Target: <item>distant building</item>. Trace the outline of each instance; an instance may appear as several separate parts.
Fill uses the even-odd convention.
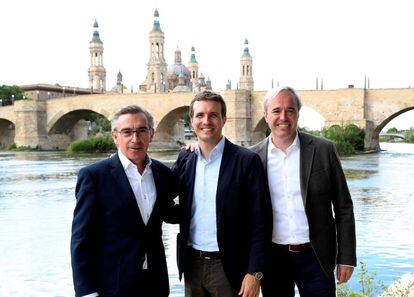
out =
[[[27,98],[35,100],[44,100],[57,98],[62,97],[75,96],[84,95],[88,95],[94,93],[99,93],[99,92],[84,88],[66,86],[62,86],[58,84],[35,84],[31,85],[22,85],[20,86],[24,92],[24,94]]]

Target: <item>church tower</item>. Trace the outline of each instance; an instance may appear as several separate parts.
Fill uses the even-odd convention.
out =
[[[190,60],[188,64],[188,69],[190,72],[190,78],[192,89],[193,90],[195,90],[198,83],[198,63],[195,56],[195,50],[194,46],[192,46],[191,51],[191,55]]]
[[[101,92],[105,92],[106,88],[106,71],[103,65],[103,44],[100,38],[98,30],[98,24],[96,20],[95,20],[93,28],[94,28],[93,36],[89,46],[90,54],[90,66],[88,71],[89,79],[89,87],[94,91]]]
[[[246,39],[244,43],[245,45],[244,51],[242,56],[240,60],[240,78],[239,85],[240,89],[243,89],[253,91],[254,85],[253,77],[252,72],[252,58],[249,52],[248,44],[248,40]]]
[[[161,29],[159,21],[159,14],[157,8],[154,13],[154,21],[152,30],[149,34],[149,42],[150,56],[148,64],[147,63],[148,68],[146,82],[146,91],[155,93],[160,92],[166,92],[167,90],[166,80],[167,72],[167,64],[164,57],[164,34]]]

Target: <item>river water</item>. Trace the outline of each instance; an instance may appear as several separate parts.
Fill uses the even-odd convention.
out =
[[[71,274],[69,245],[72,215],[75,204],[74,191],[77,173],[80,168],[102,158],[104,156],[72,157],[60,152],[2,152],[0,156],[0,296],[74,296]],[[387,150],[377,154],[359,155],[342,160],[347,176],[354,202],[357,230],[358,260],[365,263],[369,271],[377,274],[376,278],[388,285],[405,273],[414,273],[414,144],[382,144],[382,148]],[[183,295],[183,286],[178,280],[175,262],[175,236],[178,226],[165,224],[164,233],[171,287],[171,296],[178,297]],[[152,156],[171,164],[176,154],[154,154]],[[359,268],[350,282],[351,288],[359,290],[358,276]]]

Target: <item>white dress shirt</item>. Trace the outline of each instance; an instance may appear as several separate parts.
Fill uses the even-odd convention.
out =
[[[151,215],[156,199],[156,189],[152,171],[151,166],[151,159],[147,158],[148,161],[145,167],[144,171],[141,176],[138,170],[138,167],[122,154],[123,153],[118,149],[118,154],[121,162],[133,191],[143,220],[146,226]]]
[[[309,226],[304,207],[300,186],[300,145],[298,133],[290,147],[286,150],[286,154],[274,145],[270,134],[267,155],[267,166],[268,182],[271,196],[273,213],[273,226],[272,241],[278,244],[299,244],[309,242]]]
[[[192,207],[192,215],[190,225],[190,229],[188,245],[192,246],[195,249],[205,251],[219,251],[217,239],[216,212],[216,198],[218,179],[225,141],[224,136],[211,152],[210,157],[208,161],[202,156],[198,146],[195,151],[198,157],[196,163],[196,171],[194,185],[194,193]]]

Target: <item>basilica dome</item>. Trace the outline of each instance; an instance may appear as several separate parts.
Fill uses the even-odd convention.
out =
[[[190,72],[187,67],[183,64],[181,62],[181,52],[177,47],[177,49],[175,52],[175,63],[169,66],[167,70],[168,77],[169,76],[174,76],[178,77],[181,75],[182,75],[187,78],[191,77],[190,76]]]
[[[190,73],[186,66],[185,65],[180,63],[181,64],[175,64],[168,66],[168,67],[167,71],[168,75],[176,75],[178,78],[181,74],[184,75],[186,77],[190,77]]]

